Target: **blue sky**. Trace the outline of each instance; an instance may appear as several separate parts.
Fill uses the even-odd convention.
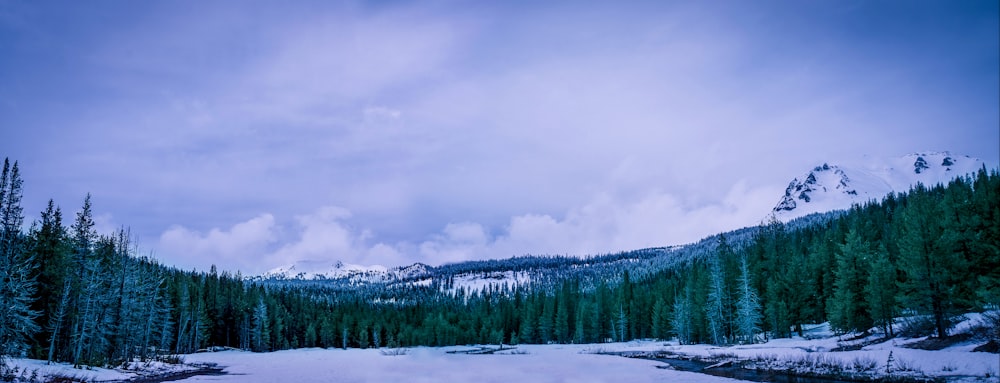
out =
[[[545,2],[367,2],[169,1],[29,2],[0,0],[0,154],[20,161],[26,183],[25,210],[33,220],[52,197],[70,219],[90,191],[103,231],[128,224],[143,246],[168,265],[205,268],[211,263],[250,274],[300,260],[342,260],[349,263],[399,265],[421,260],[429,264],[526,254],[584,254],[691,242],[712,233],[755,224],[776,204],[787,182],[817,164],[941,149],[980,158],[995,167],[1000,160],[1000,71],[996,1],[853,1]]]

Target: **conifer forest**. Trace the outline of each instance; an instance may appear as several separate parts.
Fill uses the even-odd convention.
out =
[[[125,227],[114,233],[96,233],[92,207],[102,196],[80,196],[80,201],[50,201],[36,222],[26,222],[21,200],[24,193],[45,194],[24,184],[17,162],[5,159],[0,180],[0,357],[24,357],[100,367],[215,347],[230,347],[260,352],[303,347],[361,348],[484,344],[589,343],[649,338],[676,338],[683,343],[739,344],[786,337],[802,331],[802,324],[829,322],[837,332],[862,332],[874,328],[888,335],[904,332],[946,337],[957,315],[1000,306],[1000,173],[985,169],[942,185],[925,185],[844,211],[811,216],[790,223],[773,222],[711,237],[686,247],[642,250],[582,258],[540,255],[430,267],[431,283],[351,284],[320,281],[286,281],[249,278],[220,264],[208,270],[181,270],[162,265],[146,253]],[[474,290],[453,287],[450,281],[458,272],[521,271],[534,275],[533,282]],[[902,325],[892,318],[912,318]]]

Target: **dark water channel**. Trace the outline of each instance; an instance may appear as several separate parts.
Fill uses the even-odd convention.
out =
[[[194,370],[181,372],[172,374],[168,374],[157,376],[144,377],[127,381],[129,383],[157,383],[177,381],[182,380],[196,376],[216,376],[227,375],[223,367],[219,367],[214,365],[212,366],[208,366]]]
[[[746,369],[733,365],[704,369],[716,363],[696,360],[691,360],[676,358],[667,358],[652,357],[643,359],[655,360],[667,364],[677,371],[693,372],[716,376],[755,382],[786,383],[857,383],[856,381],[842,380],[827,378],[799,376],[780,372]]]

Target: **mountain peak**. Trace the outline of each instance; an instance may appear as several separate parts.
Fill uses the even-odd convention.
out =
[[[804,175],[793,179],[789,184],[783,195],[768,217],[786,221],[814,213],[851,208],[852,205],[880,199],[891,193],[904,192],[917,183],[929,185],[947,182],[955,178],[978,170],[984,164],[981,160],[967,156],[961,156],[946,152],[919,152],[888,159],[866,158],[864,163],[850,166],[823,164],[815,167]]]

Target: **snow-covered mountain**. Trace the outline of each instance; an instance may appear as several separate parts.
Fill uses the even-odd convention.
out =
[[[421,276],[428,273],[429,267],[421,263],[397,267],[390,269],[380,265],[366,266],[347,264],[339,261],[335,262],[311,261],[301,261],[294,264],[284,266],[273,269],[261,275],[259,279],[282,280],[326,280],[337,279],[371,283],[388,282],[395,280],[413,278]]]
[[[386,286],[435,286],[443,290],[481,290],[493,287],[524,285],[542,282],[554,283],[568,276],[602,279],[619,277],[625,269],[637,274],[636,266],[647,272],[664,268],[680,260],[699,256],[711,252],[718,241],[712,236],[692,245],[645,249],[593,257],[529,256],[497,260],[469,261],[432,267],[421,263],[390,268],[382,266],[362,266],[335,261],[303,261],[277,268],[249,279],[277,283],[320,282],[324,285],[354,287],[374,284]],[[850,208],[854,204],[880,199],[890,193],[906,191],[918,182],[928,185],[947,182],[956,177],[977,171],[984,165],[982,160],[945,152],[912,154],[885,160],[868,158],[862,165],[835,165],[827,163],[817,166],[789,184],[784,195],[765,220],[773,218],[787,222],[810,214]],[[745,243],[755,229],[743,228],[725,234],[731,244]]]
[[[983,166],[983,161],[972,157],[952,154],[948,152],[912,153],[905,156],[888,159],[876,159],[868,158],[864,164],[851,166],[833,165],[826,163],[815,167],[804,175],[791,181],[786,189],[785,193],[768,217],[786,221],[814,213],[850,208],[854,204],[864,203],[871,200],[879,200],[891,193],[908,191],[915,184],[933,185],[939,183],[946,183],[959,176],[974,172]]]

